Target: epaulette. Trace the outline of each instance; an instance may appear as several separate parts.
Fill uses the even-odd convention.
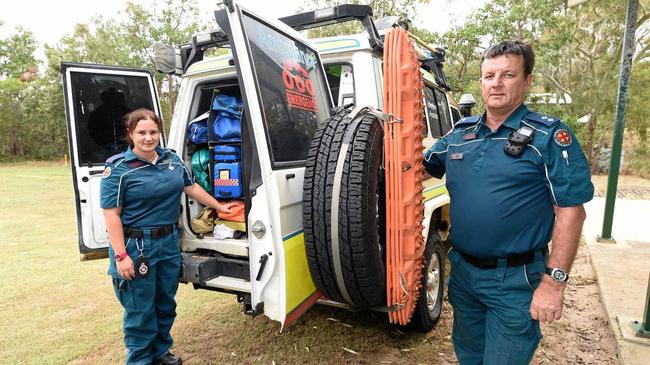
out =
[[[112,156],[107,159],[106,162],[107,163],[111,164],[125,157],[124,153],[119,153],[117,154]]]
[[[454,128],[456,128],[462,126],[468,126],[474,124],[480,120],[481,116],[468,116],[470,117],[465,117],[461,119],[455,123]]]
[[[548,127],[550,127],[560,122],[560,119],[544,115],[534,112],[530,112],[525,115],[524,119],[542,124]]]

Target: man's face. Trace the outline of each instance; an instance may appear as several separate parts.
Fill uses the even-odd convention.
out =
[[[524,71],[523,56],[517,55],[507,54],[484,60],[481,68],[482,72],[480,82],[482,97],[489,112],[502,114],[503,113],[508,113],[521,104],[533,80],[532,74],[527,76],[524,75]]]

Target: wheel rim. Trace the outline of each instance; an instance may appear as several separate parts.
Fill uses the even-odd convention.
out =
[[[438,302],[438,298],[440,287],[440,262],[437,254],[433,253],[431,257],[427,270],[426,275],[427,275],[426,279],[427,293],[426,291],[427,299],[427,308],[430,315],[434,316]]]

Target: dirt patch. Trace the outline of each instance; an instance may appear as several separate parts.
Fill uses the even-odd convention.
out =
[[[647,179],[635,176],[627,175],[620,175],[617,184],[617,198],[630,199],[650,199],[650,179]],[[605,197],[606,195],[607,183],[608,175],[593,175],[592,179],[595,189],[594,195],[597,197]]]
[[[534,357],[533,364],[614,364],[618,362],[615,338],[602,305],[596,276],[590,262],[588,251],[585,245],[581,245],[573,267],[571,271],[571,275],[565,295],[565,305],[562,320],[541,326],[544,337]]]

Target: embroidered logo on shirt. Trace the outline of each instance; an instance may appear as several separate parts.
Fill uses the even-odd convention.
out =
[[[456,153],[452,153],[451,155],[451,159],[454,160],[459,160],[463,159],[463,152],[460,152]]]
[[[102,173],[102,177],[105,178],[109,177],[111,173],[111,167],[107,166]]]
[[[571,145],[572,143],[572,138],[568,131],[565,129],[559,129],[554,132],[554,139],[555,143],[559,145],[561,147],[567,147]]]

